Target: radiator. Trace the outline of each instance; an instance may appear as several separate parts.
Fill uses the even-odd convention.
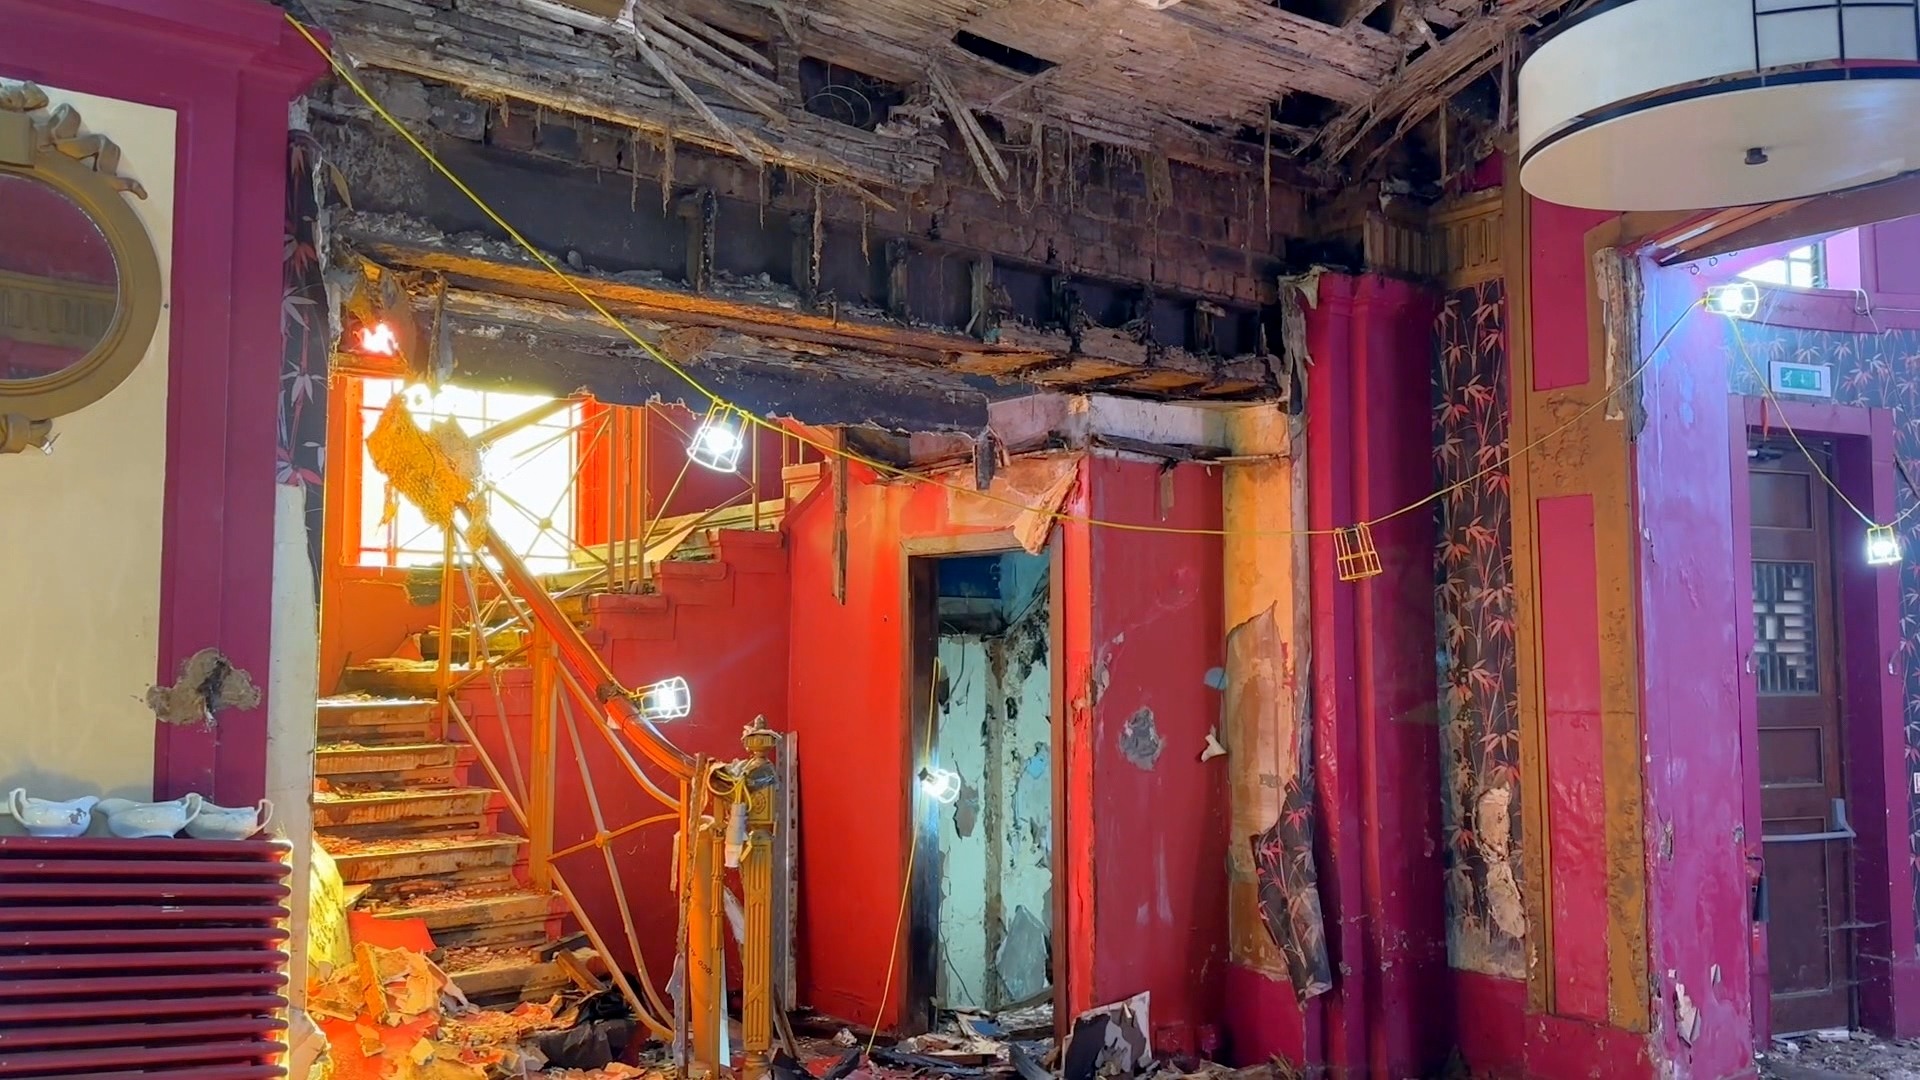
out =
[[[55,839],[0,836],[0,1078],[81,1078],[104,1080],[161,1077],[219,1080],[284,1077],[289,847],[280,842],[97,838]]]

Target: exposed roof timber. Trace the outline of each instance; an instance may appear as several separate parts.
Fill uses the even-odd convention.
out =
[[[634,53],[630,40],[610,20],[541,0],[502,0],[416,21],[409,0],[304,0],[310,12],[333,37],[337,49],[359,63],[461,85],[480,93],[601,120],[655,137],[668,137],[729,154],[738,152],[732,142],[702,119]],[[812,175],[853,184],[914,191],[932,180],[938,169],[942,143],[935,137],[916,138],[907,133],[884,135],[852,128],[792,107],[781,124],[727,99],[709,99],[707,106],[753,143],[765,160]]]
[[[1663,261],[1704,258],[1782,242],[1823,235],[1871,223],[1920,214],[1920,172],[1912,172],[1875,185],[1786,204],[1749,226],[1686,246],[1663,257]]]
[[[1394,122],[1397,135],[1442,107],[1447,100],[1499,64],[1508,52],[1510,40],[1576,0],[1513,0],[1486,14],[1472,14],[1479,4],[1449,0],[1424,6],[1419,12],[1422,20],[1444,26],[1451,16],[1453,32],[1406,65],[1396,77],[1383,83],[1370,99],[1336,118],[1323,129],[1316,144],[1324,148],[1324,160],[1345,161],[1378,126]]]
[[[960,376],[983,376],[1057,388],[1097,387],[1114,392],[1148,396],[1240,399],[1270,397],[1278,392],[1266,359],[1250,356],[1225,359],[1198,356],[1181,349],[1149,349],[1114,330],[1092,327],[1081,332],[1079,350],[1065,332],[1003,327],[999,343],[989,344],[959,334],[906,326],[843,308],[826,315],[806,312],[787,290],[735,287],[700,294],[659,281],[641,284],[576,273],[573,280],[618,318],[637,321],[643,337],[666,327],[700,327],[735,335],[728,346],[741,355],[804,354],[814,357],[847,354],[950,370]],[[388,220],[350,217],[340,221],[335,234],[344,245],[381,266],[444,276],[452,288],[574,310],[576,316],[562,321],[577,335],[620,339],[619,332],[583,312],[584,304],[548,271],[527,259],[496,250],[478,252],[423,226],[402,227]]]

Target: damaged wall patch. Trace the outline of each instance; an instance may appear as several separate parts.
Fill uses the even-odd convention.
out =
[[[1143,707],[1137,711],[1127,720],[1120,737],[1120,749],[1130,762],[1143,770],[1151,772],[1164,748],[1164,741],[1158,732],[1152,709]]]
[[[172,724],[198,724],[211,728],[214,723],[214,714],[223,709],[251,709],[261,704],[262,694],[247,672],[236,667],[218,650],[206,647],[181,664],[179,677],[173,685],[166,687],[155,685],[147,692],[146,703],[160,722]]]

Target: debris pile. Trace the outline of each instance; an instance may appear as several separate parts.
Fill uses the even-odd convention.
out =
[[[505,1009],[484,1009],[471,1005],[447,971],[520,958],[521,950],[473,946],[437,949],[424,920],[354,910],[361,902],[341,880],[329,855],[315,846],[306,1013],[326,1041],[307,1075],[322,1080],[527,1080],[543,1076],[573,1076],[588,1080],[612,1080],[649,1075],[649,1071],[632,1065],[633,1022],[618,992],[582,989]]]
[[[1828,1029],[1791,1037],[1776,1037],[1768,1051],[1756,1056],[1762,1080],[1855,1080],[1862,1077],[1878,1080],[1920,1080],[1920,1040],[1887,1039],[1864,1032]]]

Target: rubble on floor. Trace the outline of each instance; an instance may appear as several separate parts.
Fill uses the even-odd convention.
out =
[[[1920,1040],[1888,1040],[1868,1033],[1833,1030],[1775,1039],[1770,1050],[1758,1056],[1759,1075],[1770,1080],[1855,1080],[1860,1077],[1881,1080],[1920,1080]]]

